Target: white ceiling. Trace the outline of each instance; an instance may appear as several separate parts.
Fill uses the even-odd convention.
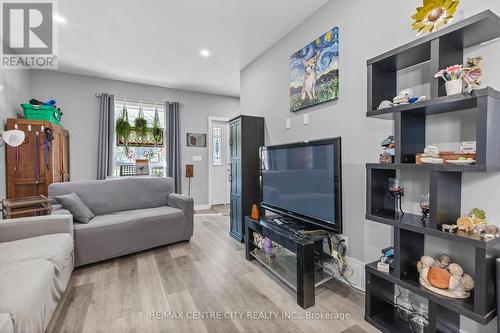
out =
[[[239,71],[325,3],[327,0],[140,0],[58,0],[58,12],[67,22],[59,25],[59,70],[68,72],[124,80],[181,89],[235,96],[240,96]],[[213,55],[207,58],[202,58],[199,51],[203,48],[209,49]]]

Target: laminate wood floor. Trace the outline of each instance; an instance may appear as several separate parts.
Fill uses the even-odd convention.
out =
[[[194,235],[190,242],[179,243],[84,267],[75,270],[65,293],[48,327],[48,332],[185,332],[193,333],[204,332],[329,332],[357,333],[378,332],[364,320],[364,295],[334,280],[316,290],[316,305],[304,311],[297,305],[293,292],[273,277],[254,261],[249,262],[244,259],[244,247],[228,236],[228,217],[217,215],[207,216],[195,216]],[[311,315],[318,316],[322,313],[332,315],[349,314],[349,319],[306,319]]]

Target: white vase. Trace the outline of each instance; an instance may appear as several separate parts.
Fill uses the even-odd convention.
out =
[[[446,92],[448,96],[462,93],[463,91],[463,80],[459,79],[455,79],[457,80],[453,80],[445,82]]]

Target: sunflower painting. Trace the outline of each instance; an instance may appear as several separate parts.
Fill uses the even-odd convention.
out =
[[[339,94],[339,28],[335,27],[300,50],[291,55],[289,64],[290,72],[290,111],[295,112],[308,107],[332,100],[337,99]]]
[[[418,7],[416,12],[412,17],[415,21],[412,26],[412,29],[418,31],[418,35],[422,35],[426,33],[431,33],[441,28],[452,21],[455,12],[459,3],[459,0],[423,0],[423,7]]]

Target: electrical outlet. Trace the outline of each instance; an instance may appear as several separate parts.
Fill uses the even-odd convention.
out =
[[[338,235],[341,240],[344,240],[344,243],[347,249],[348,250],[349,250],[349,246],[348,239],[346,236],[342,235]]]

